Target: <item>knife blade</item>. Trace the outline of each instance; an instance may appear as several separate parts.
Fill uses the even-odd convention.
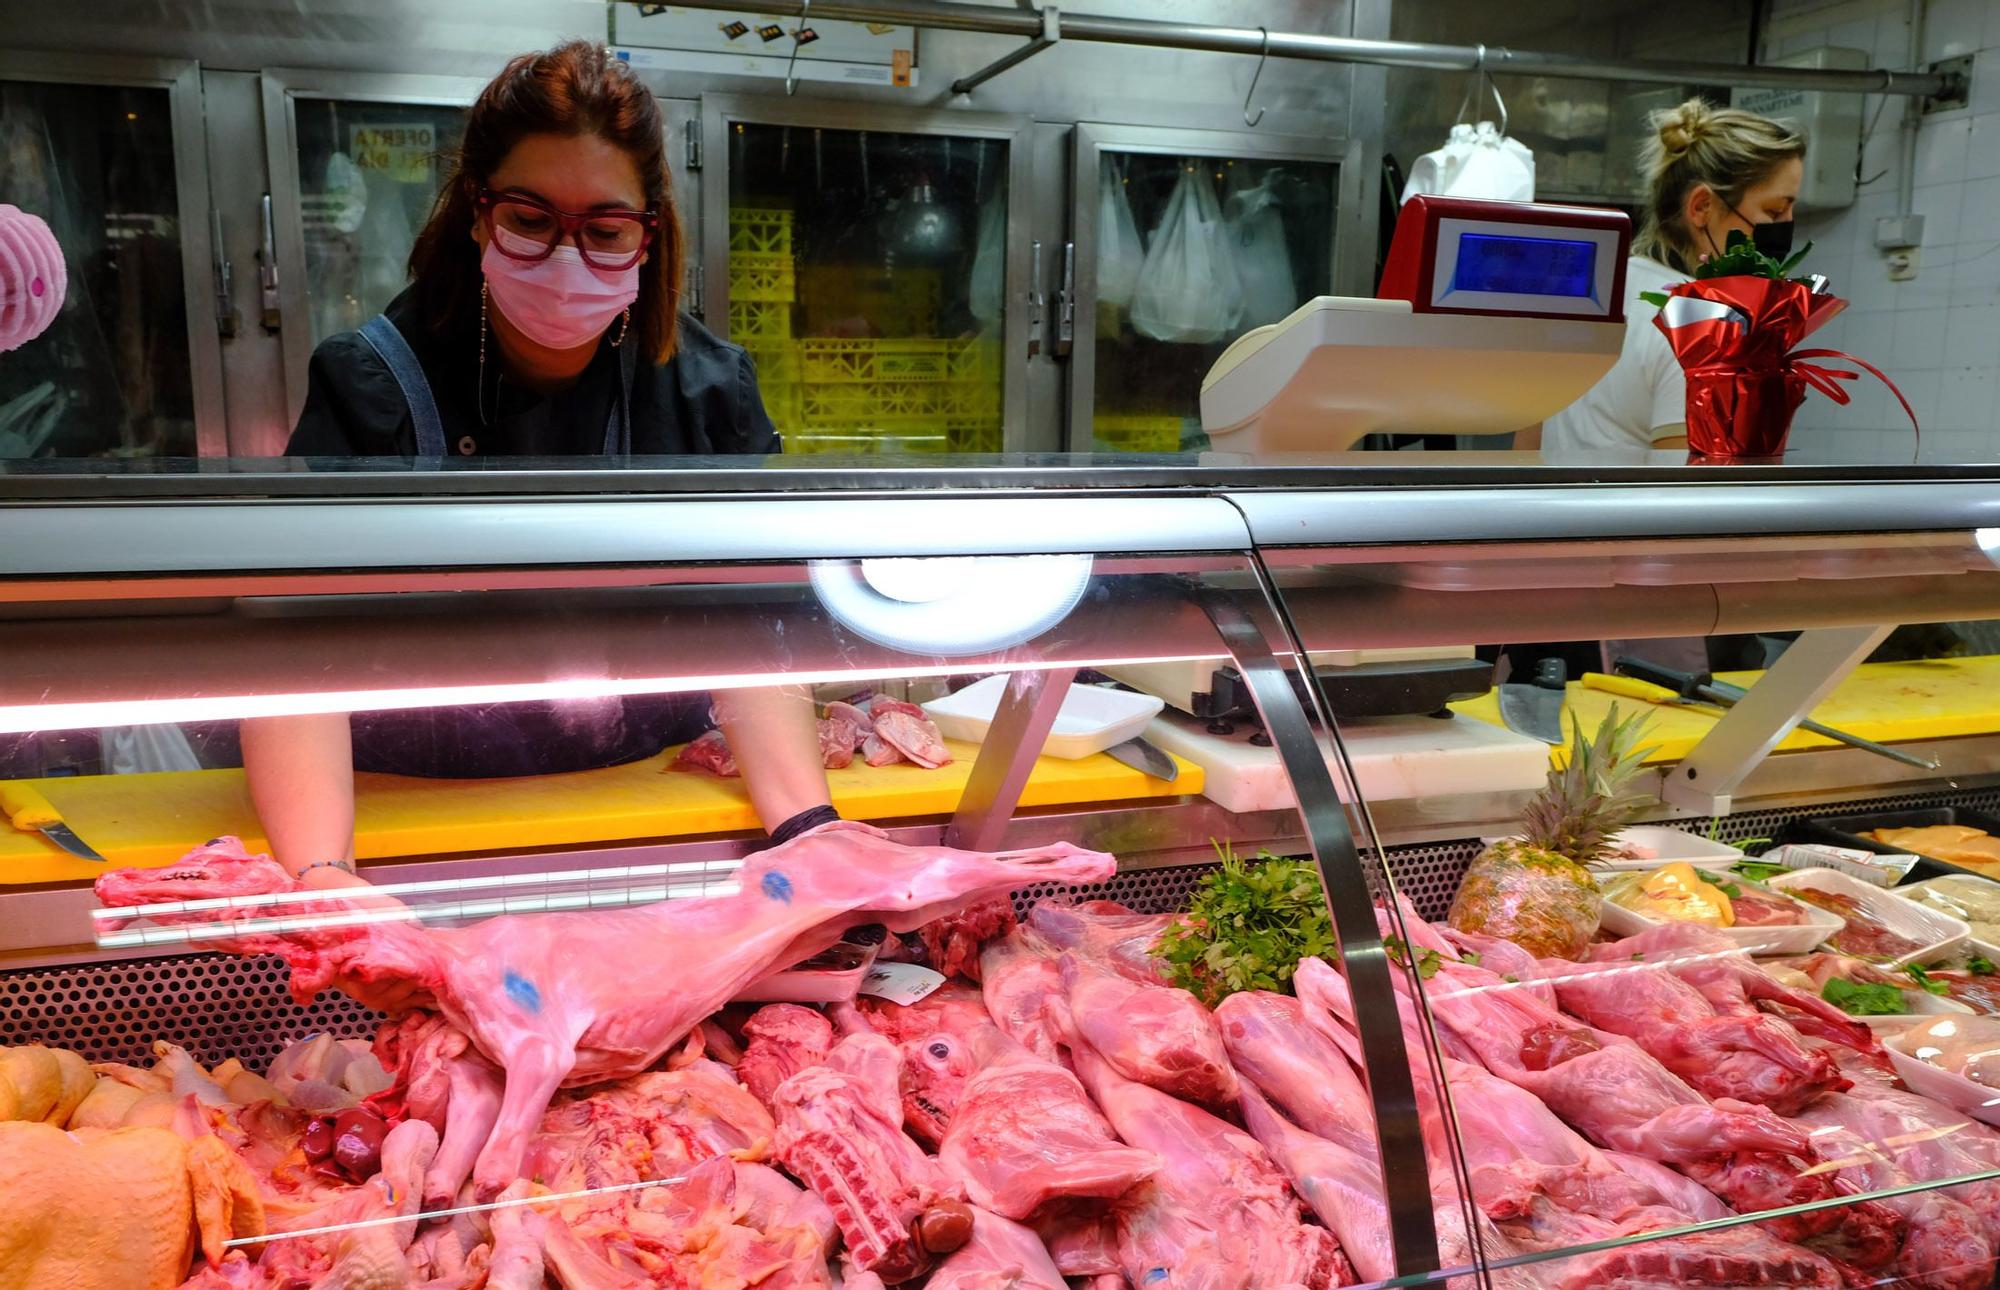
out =
[[[1566,692],[1566,666],[1560,658],[1545,658],[1538,664],[1533,681],[1526,683],[1504,683],[1499,686],[1499,708],[1502,719],[1508,728],[1550,745],[1559,745],[1565,742],[1562,727],[1562,717]]]
[[[1175,782],[1179,773],[1178,763],[1169,755],[1139,735],[1105,749],[1105,753],[1122,764],[1165,782]]]
[[[22,781],[0,781],[0,812],[5,814],[14,828],[26,832],[39,832],[51,842],[72,855],[98,863],[104,863],[104,857],[89,846],[64,823],[61,816],[41,793]]]

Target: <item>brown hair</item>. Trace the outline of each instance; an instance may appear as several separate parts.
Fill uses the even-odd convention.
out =
[[[1653,135],[1642,151],[1641,168],[1650,180],[1650,196],[1633,252],[1685,273],[1693,273],[1697,255],[1693,234],[1683,218],[1687,196],[1695,186],[1706,186],[1731,208],[1739,205],[1746,191],[1770,175],[1782,162],[1805,155],[1807,138],[1789,124],[1742,110],[1713,107],[1697,97],[1652,116]]]
[[[659,213],[658,235],[640,274],[639,294],[632,310],[642,354],[664,364],[674,352],[683,258],[682,232],[672,197],[664,144],[664,128],[656,101],[622,61],[608,56],[602,47],[577,39],[547,51],[516,56],[482,91],[467,113],[463,140],[409,260],[418,317],[434,333],[447,334],[477,315],[482,278],[479,247],[471,238],[477,192],[524,136],[540,133],[598,136],[627,152],[639,172],[647,205]]]

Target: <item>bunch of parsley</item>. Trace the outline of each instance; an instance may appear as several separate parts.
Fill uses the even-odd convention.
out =
[[[1698,280],[1729,276],[1754,276],[1775,279],[1788,279],[1814,247],[1811,241],[1781,262],[1757,250],[1751,239],[1741,230],[1730,230],[1725,240],[1726,245],[1723,253],[1696,266],[1693,277]],[[1664,308],[1669,297],[1665,292],[1642,292],[1641,298],[1659,308]]]
[[[1318,872],[1312,860],[1282,858],[1260,850],[1253,862],[1245,863],[1225,844],[1216,844],[1221,866],[1201,882],[1186,913],[1162,935],[1157,951],[1168,965],[1170,983],[1189,990],[1212,1008],[1229,994],[1258,989],[1289,993],[1296,964],[1307,956],[1335,957],[1336,946]]]

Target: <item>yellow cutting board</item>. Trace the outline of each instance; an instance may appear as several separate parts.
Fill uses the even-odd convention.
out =
[[[1810,714],[1821,723],[1876,742],[1889,743],[2000,732],[2000,657],[1983,656],[1899,663],[1862,664]],[[1614,701],[1624,713],[1645,708],[1652,715],[1643,741],[1660,746],[1648,761],[1667,762],[1682,759],[1720,718],[1720,710],[1707,707],[1655,704],[1594,690],[1572,680],[1565,699],[1564,728],[1567,733],[1573,715],[1592,733]],[[1500,726],[1497,691],[1452,706],[1455,710]],[[1780,750],[1836,747],[1836,740],[1796,730],[1779,745]],[[1748,688],[1764,674],[1755,671],[1717,673],[1720,679]],[[1563,764],[1565,749],[1551,749],[1552,763]]]
[[[759,825],[742,780],[668,769],[677,747],[658,756],[614,768],[530,778],[448,781],[365,774],[356,776],[356,852],[362,860],[584,844],[755,829]],[[94,878],[112,867],[163,867],[208,838],[234,833],[254,852],[266,848],[240,769],[30,780],[75,831],[107,859],[102,865],[71,856],[41,836],[0,826],[0,886]],[[933,771],[905,763],[873,768],[857,759],[850,767],[826,772],[836,806],[847,819],[872,820],[948,814],[957,808],[978,751],[976,745],[947,740],[954,761]],[[1076,760],[1039,757],[1020,801],[1025,807],[1197,795],[1205,782],[1201,767],[1176,757],[1180,777],[1169,784],[1097,754]]]

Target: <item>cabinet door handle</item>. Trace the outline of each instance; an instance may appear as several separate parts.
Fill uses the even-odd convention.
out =
[[[274,334],[281,330],[282,314],[275,240],[275,224],[271,194],[267,193],[262,196],[260,243],[258,252],[261,320],[261,324],[267,332]]]
[[[1056,330],[1052,352],[1055,357],[1066,357],[1072,352],[1075,311],[1075,248],[1073,242],[1065,242],[1064,247],[1062,277],[1057,297]]]
[[[1028,295],[1029,317],[1027,355],[1030,359],[1042,353],[1045,321],[1044,314],[1046,300],[1042,288],[1042,243],[1038,240],[1031,242],[1030,288]]]

